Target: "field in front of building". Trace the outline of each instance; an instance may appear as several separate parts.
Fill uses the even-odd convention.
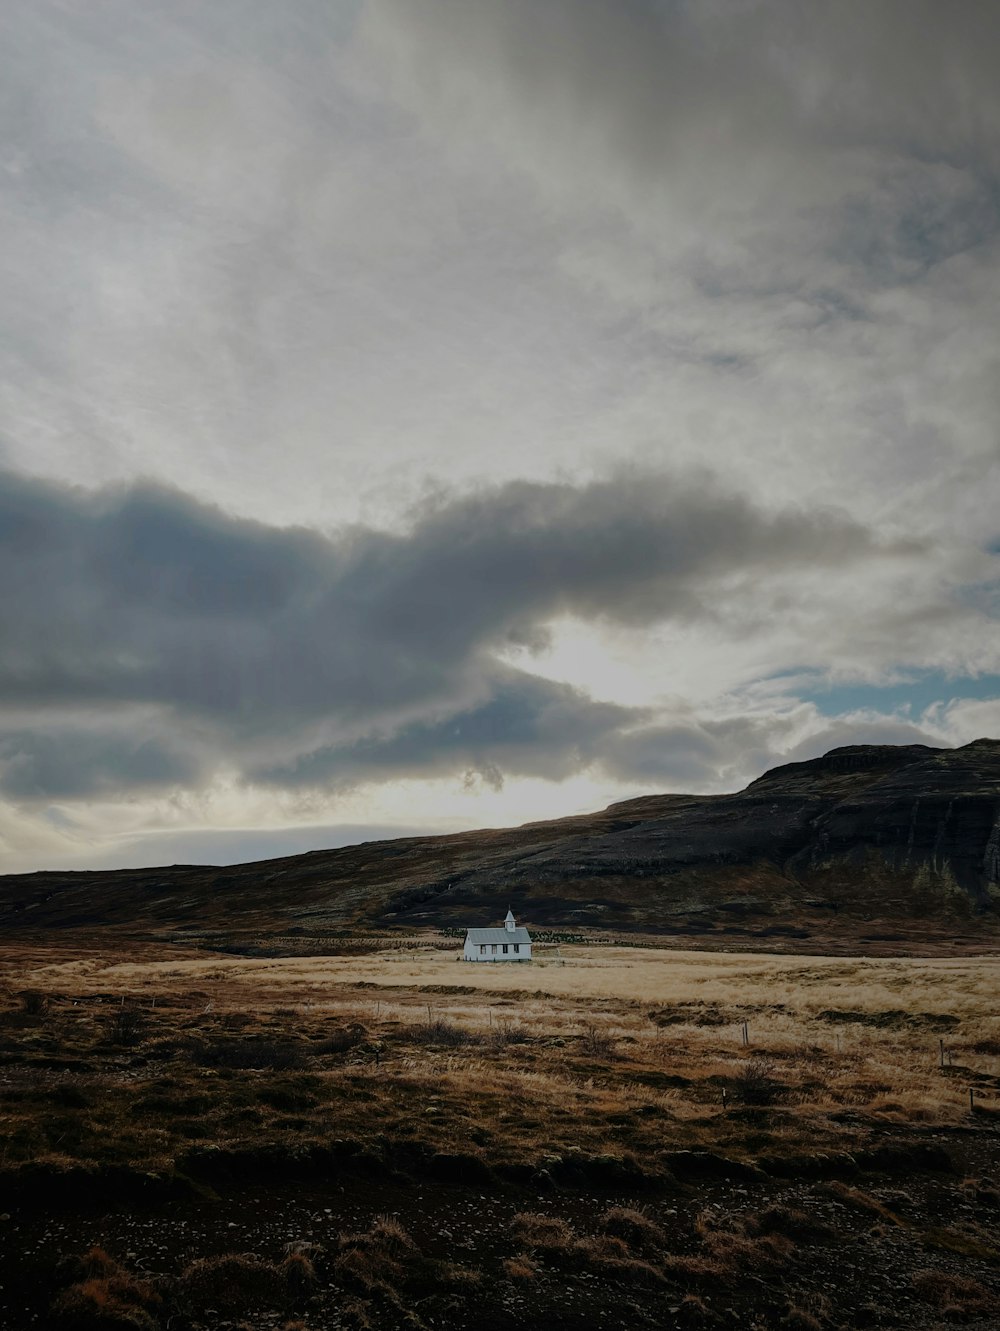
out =
[[[264,1328],[557,1326],[934,1327],[955,1323],[996,1327],[1000,1280],[1000,1026],[997,958],[883,959],[711,954],[625,947],[544,946],[532,964],[463,964],[453,940],[426,936],[349,956],[262,958],[72,940],[26,942],[0,950],[0,1324],[12,1327]]]

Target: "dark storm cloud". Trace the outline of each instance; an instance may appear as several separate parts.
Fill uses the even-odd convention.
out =
[[[555,780],[567,777],[599,760],[606,740],[623,725],[634,724],[644,716],[643,710],[595,702],[574,688],[516,671],[499,671],[490,682],[491,694],[484,703],[436,720],[422,720],[405,726],[388,738],[368,736],[350,745],[332,746],[314,751],[292,763],[254,773],[254,778],[281,785],[313,785],[346,784],[412,777],[434,777],[464,770],[469,780],[477,779],[498,788],[506,776],[532,776]]]
[[[792,568],[820,568],[886,552],[872,535],[844,516],[821,512],[764,513],[703,477],[678,483],[659,476],[627,473],[586,485],[513,483],[424,505],[401,533],[354,527],[329,538],[234,518],[174,491],[150,485],[92,495],[6,473],[0,491],[0,560],[11,573],[0,586],[0,705],[8,717],[3,779],[10,793],[25,797],[187,781],[212,762],[273,783],[323,785],[470,770],[496,783],[504,771],[558,777],[594,762],[604,738],[644,719],[637,709],[601,704],[575,690],[502,665],[496,655],[543,641],[547,622],[562,614],[638,627],[672,617],[713,617],[717,594]],[[144,708],[143,740],[123,744],[121,708]],[[89,720],[61,742],[59,716],[83,711]],[[17,716],[34,710],[34,742]]]
[[[29,730],[0,732],[0,793],[14,801],[46,799],[67,800],[119,795],[123,788],[134,793],[149,792],[158,788],[197,784],[205,768],[194,751],[177,751],[164,736],[123,733],[115,724],[101,726],[99,721],[89,727],[59,726],[47,730],[43,724]]]

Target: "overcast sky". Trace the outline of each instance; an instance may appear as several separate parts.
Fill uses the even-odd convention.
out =
[[[593,809],[642,792],[735,790],[772,765],[859,741],[956,745],[1000,731],[1000,11],[990,0],[216,0],[37,0],[5,9],[0,74],[0,870],[247,859],[403,832],[502,824]]]

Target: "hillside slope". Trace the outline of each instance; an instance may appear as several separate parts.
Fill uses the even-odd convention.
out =
[[[237,866],[78,873],[56,872],[0,877],[0,930],[115,929],[136,936],[310,948],[348,930],[462,926],[501,917],[508,906],[537,928],[653,933],[720,946],[860,947],[875,951],[922,940],[992,946],[1000,940],[1000,741],[984,739],[951,751],[917,746],[854,746],[769,771],[740,793],[714,796],[657,795],[615,804],[602,812],[515,828],[378,842]]]

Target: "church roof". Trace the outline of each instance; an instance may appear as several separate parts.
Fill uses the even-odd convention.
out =
[[[509,943],[530,944],[531,938],[526,928],[520,926],[511,931],[505,927],[489,928],[468,928],[466,941],[476,945]]]

